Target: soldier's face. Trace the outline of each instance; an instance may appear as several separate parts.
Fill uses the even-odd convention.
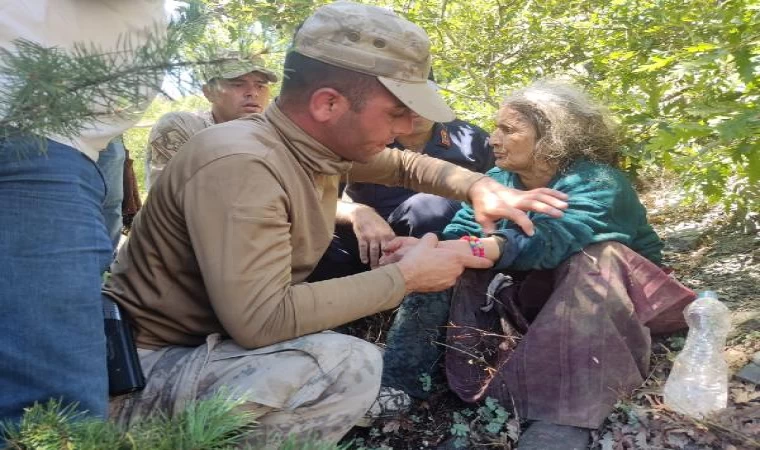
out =
[[[414,135],[427,133],[434,127],[434,122],[427,119],[415,113],[412,113],[413,121],[412,131],[409,135]]]
[[[397,136],[410,133],[412,129],[412,111],[386,89],[383,87],[372,94],[359,112],[351,110],[346,111],[337,122],[333,133],[341,138],[330,147],[333,151],[349,161],[365,162],[391,144]]]
[[[215,120],[219,123],[237,119],[247,114],[256,113],[261,113],[268,104],[270,98],[269,83],[265,76],[257,72],[253,72],[233,79],[220,79],[216,81],[214,86],[204,91],[207,98],[211,103]]]

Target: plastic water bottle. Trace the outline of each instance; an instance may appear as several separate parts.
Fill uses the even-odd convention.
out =
[[[677,357],[664,388],[664,402],[675,410],[692,417],[701,418],[710,413],[726,407],[728,394],[728,366],[723,356],[723,349],[731,326],[729,309],[718,298],[717,293],[713,291],[704,291],[699,294],[697,299],[688,306],[684,313],[687,322],[690,327],[683,350]]]

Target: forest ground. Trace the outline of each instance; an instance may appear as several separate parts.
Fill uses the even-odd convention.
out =
[[[760,359],[760,233],[755,222],[735,221],[719,207],[679,206],[677,189],[662,183],[641,196],[652,223],[665,242],[665,262],[674,269],[679,280],[694,290],[714,290],[731,310],[732,326],[725,353],[730,368],[729,403],[727,408],[705,420],[695,420],[673,412],[662,403],[661,391],[675,357],[684,344],[686,332],[654,340],[650,375],[643,386],[631,396],[620,401],[601,429],[592,433],[591,450],[650,449],[715,449],[738,450],[760,448],[760,386],[738,379],[735,374],[753,358]],[[488,401],[474,405],[461,402],[447,389],[443,379],[420,380],[429,385],[432,392],[430,400],[415,403],[407,415],[365,429],[355,428],[342,442],[358,450],[391,449],[513,449],[519,440],[521,421],[496,402]],[[351,325],[351,333],[381,345],[392,318],[392,312],[364,319]]]

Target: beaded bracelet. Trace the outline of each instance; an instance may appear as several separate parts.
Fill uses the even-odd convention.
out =
[[[466,241],[469,244],[472,254],[479,257],[485,257],[485,251],[483,243],[480,238],[473,236],[463,236],[459,239]]]

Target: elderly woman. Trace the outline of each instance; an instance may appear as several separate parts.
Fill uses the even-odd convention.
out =
[[[614,167],[617,159],[616,131],[606,112],[569,85],[539,82],[507,97],[497,114],[497,128],[491,137],[497,167],[486,174],[506,186],[518,189],[549,187],[569,194],[569,206],[561,219],[533,213],[534,235],[528,236],[511,222],[501,221],[493,233],[484,233],[466,204],[444,230],[441,245],[494,260],[493,270],[466,272],[452,292],[447,341],[446,370],[450,387],[465,401],[476,401],[487,396],[499,399],[505,407],[512,404],[521,418],[536,421],[521,439],[519,449],[586,447],[589,429],[599,427],[618,399],[641,385],[649,370],[651,332],[665,332],[684,327],[681,311],[695,295],[660,269],[662,243],[648,222],[645,211],[628,179]],[[400,324],[391,334],[385,360],[391,375],[402,370],[394,366],[394,349],[410,344],[395,337],[411,334]],[[398,241],[395,245],[403,252],[405,242]],[[437,301],[428,297],[423,308]],[[441,292],[438,303],[450,296]]]

